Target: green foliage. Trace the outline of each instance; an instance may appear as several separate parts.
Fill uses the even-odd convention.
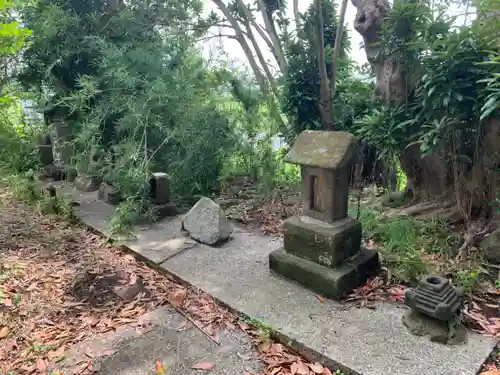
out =
[[[465,295],[470,296],[476,289],[479,283],[481,275],[486,272],[480,269],[471,268],[473,269],[467,269],[458,271],[455,278],[455,282],[457,286],[461,287]]]
[[[39,187],[36,183],[34,179],[34,173],[31,171],[21,174],[10,174],[5,177],[5,181],[10,188],[13,194],[16,199],[30,204],[35,204],[42,199],[43,195]]]
[[[365,208],[361,210],[360,220],[363,226],[364,239],[371,239],[375,241],[382,256],[384,262],[391,270],[394,277],[401,281],[414,281],[430,270],[424,259],[424,255],[429,254],[444,253],[449,247],[450,230],[443,221],[425,221],[407,217],[400,217],[381,219],[377,210]]]
[[[4,72],[8,72],[13,70],[13,64],[16,59],[25,46],[26,38],[31,35],[31,30],[23,26],[15,19],[16,5],[18,4],[10,0],[0,0],[0,70],[2,90],[6,81],[9,77],[9,73],[5,74]]]
[[[28,123],[23,117],[19,97],[13,93],[8,93],[0,98],[0,167],[4,172],[13,173],[23,173],[38,167],[38,157],[36,145],[36,137],[39,133],[39,129],[38,124]]]
[[[355,120],[353,127],[353,132],[358,136],[361,141],[373,146],[378,150],[378,160],[395,160],[408,141],[412,136],[412,122],[409,122],[404,107],[400,106],[383,106],[380,108],[373,108],[370,113],[361,118]]]
[[[11,80],[11,75],[15,70],[15,63],[24,47],[26,39],[31,34],[31,30],[21,26],[14,16],[16,9],[14,2],[7,0],[1,0],[0,5],[0,120],[0,169],[11,173],[26,172],[37,165],[34,141],[37,129],[24,121],[20,101],[23,97],[16,86]]]
[[[225,104],[228,100],[224,93],[226,81],[220,79],[221,75],[209,68],[193,45],[196,37],[201,31],[195,15],[200,11],[201,3],[197,1],[181,2],[176,1],[142,2],[140,7],[124,5],[118,9],[111,9],[107,2],[101,1],[82,4],[68,0],[41,0],[25,11],[25,19],[34,31],[30,46],[26,52],[27,66],[20,78],[26,86],[33,85],[41,91],[48,87],[53,95],[47,96],[46,115],[50,119],[58,117],[69,123],[73,134],[75,151],[74,162],[79,173],[103,177],[120,191],[126,203],[117,210],[117,222],[129,224],[140,216],[148,215],[148,177],[151,172],[166,171],[171,177],[171,191],[174,196],[184,196],[209,192],[217,187],[221,172],[223,159],[235,146],[232,118]],[[188,32],[188,26],[197,31]],[[112,227],[121,226],[115,222]]]
[[[289,67],[284,79],[283,110],[286,114],[294,117],[295,121],[286,137],[290,142],[301,131],[305,129],[320,129],[319,96],[319,72],[317,57],[318,51],[316,26],[317,22],[315,5],[313,3],[302,16],[301,28],[297,33],[295,39],[288,40],[285,44],[285,52],[287,56]],[[352,72],[351,64],[346,54],[350,46],[348,33],[344,30],[341,48],[337,92],[333,105],[335,125],[341,129],[348,129],[354,118],[361,115],[368,108],[372,95],[372,86],[350,76]],[[327,75],[331,76],[333,46],[334,48],[338,20],[335,3],[330,0],[323,0],[322,7],[324,27]]]
[[[478,81],[478,83],[486,83],[486,86],[484,90],[486,95],[484,103],[481,108],[481,115],[480,120],[483,120],[491,116],[498,115],[500,108],[500,54],[496,53],[492,56],[491,61],[486,61],[481,64],[487,64],[491,67],[492,71],[491,76]]]
[[[395,61],[408,92],[407,98],[393,98],[391,102],[378,105],[366,111],[364,116],[355,120],[353,131],[360,139],[377,148],[380,160],[398,160],[409,145],[418,144],[423,154],[440,154],[456,184],[463,176],[456,170],[469,170],[481,149],[486,119],[497,114],[499,99],[497,48],[493,42],[494,38],[484,30],[484,25],[477,23],[469,27],[453,27],[453,18],[446,17],[443,8],[432,9],[427,2],[407,2],[397,1],[387,15],[380,34],[380,53]]]

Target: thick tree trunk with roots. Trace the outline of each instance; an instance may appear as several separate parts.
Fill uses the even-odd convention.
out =
[[[388,0],[352,0],[353,5],[358,9],[354,24],[355,29],[363,36],[367,58],[373,69],[376,79],[375,96],[385,103],[402,103],[406,101],[409,90],[409,85],[407,73],[394,57],[382,55],[379,43],[379,35],[385,15],[391,9]],[[451,193],[451,186],[447,168],[440,155],[431,155],[422,157],[419,145],[413,145],[402,150],[400,158],[401,165],[408,178],[408,186],[414,195],[414,199],[427,199]]]
[[[490,203],[495,200],[499,183],[500,149],[500,119],[492,118],[487,121],[484,134],[477,146],[472,166],[456,162],[449,165],[439,153],[422,156],[419,144],[407,145],[400,151],[400,160],[402,168],[407,175],[409,187],[417,200],[427,200],[443,197],[455,199],[465,221],[478,220],[470,225],[464,238],[464,243],[458,254],[459,259],[467,254],[467,248],[477,243],[490,228],[486,223],[494,213]],[[385,56],[381,53],[379,33],[386,14],[391,9],[388,0],[351,0],[357,11],[354,27],[363,36],[367,58],[373,69],[376,77],[375,95],[384,103],[404,103],[412,87],[403,68],[390,56]]]

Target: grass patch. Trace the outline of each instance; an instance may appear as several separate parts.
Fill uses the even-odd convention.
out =
[[[383,264],[389,269],[395,282],[414,283],[424,274],[433,274],[452,278],[456,286],[461,287],[465,295],[472,295],[483,280],[487,280],[487,272],[474,261],[466,264],[458,264],[453,261],[460,236],[453,232],[446,222],[438,219],[430,220],[423,220],[411,217],[380,218],[380,213],[382,209],[375,205],[370,207],[362,207],[359,218],[363,226],[363,236],[365,240],[374,242],[381,256]]]
[[[390,269],[394,278],[399,282],[412,282],[417,280],[422,274],[439,272],[436,260],[449,253],[450,247],[450,240],[453,236],[451,230],[443,220],[421,220],[410,217],[379,218],[379,209],[373,208],[362,208],[359,219],[362,223],[364,239],[374,241],[385,265]]]
[[[21,202],[35,206],[39,213],[43,215],[47,215],[57,217],[66,220],[70,220],[74,219],[73,208],[69,202],[64,199],[58,197],[49,195],[41,186],[40,182],[36,180],[34,173],[35,172],[29,171],[24,173],[9,175],[1,180],[3,185],[7,187],[15,199]]]

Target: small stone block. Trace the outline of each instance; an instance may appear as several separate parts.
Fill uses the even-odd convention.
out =
[[[170,180],[168,174],[159,172],[160,173],[153,173],[153,174],[150,180],[150,192],[151,200],[156,204],[165,204],[170,202],[170,198],[169,194],[170,186],[169,188]]]
[[[459,311],[461,304],[461,292],[451,285],[447,279],[434,276],[423,276],[415,289],[407,289],[405,292],[405,304],[410,307],[413,311],[423,314],[442,321],[451,321]]]
[[[167,203],[165,204],[156,204],[152,205],[152,209],[156,219],[158,221],[164,218],[178,215],[180,212],[176,205],[172,203]]]
[[[103,200],[103,201],[112,205],[116,205],[121,202],[122,199],[118,190],[108,184],[103,182],[100,186],[98,192],[98,199]]]
[[[43,172],[44,176],[48,177],[56,181],[61,181],[65,180],[71,182],[73,182],[76,178],[77,174],[76,170],[72,167],[68,166],[64,166],[55,165],[51,164],[44,167]]]
[[[41,165],[45,166],[52,165],[54,162],[52,145],[47,145],[41,144],[38,146],[39,154],[39,158]]]
[[[378,253],[373,251],[362,248],[360,252],[348,261],[335,268],[324,267],[314,262],[309,261],[291,254],[281,248],[270,253],[270,267],[272,271],[298,283],[325,297],[330,298],[340,299],[346,296],[355,288],[360,286],[369,278],[376,274],[379,264],[379,260]]]
[[[318,220],[305,216],[294,216],[284,221],[284,246],[287,252],[297,256],[328,267],[335,267],[358,252],[361,246],[362,228],[360,222],[352,218],[348,218],[331,223]]]
[[[76,187],[80,190],[87,192],[97,191],[100,187],[101,181],[99,178],[86,176],[84,175],[80,175],[76,178],[75,183]]]

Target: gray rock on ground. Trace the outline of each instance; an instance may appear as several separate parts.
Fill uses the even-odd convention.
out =
[[[484,238],[480,245],[480,246],[483,251],[485,256],[490,263],[495,264],[500,264],[500,229],[497,229],[491,233]]]
[[[204,244],[213,245],[219,242],[227,240],[233,232],[232,226],[219,205],[209,198],[203,196],[190,210],[185,216],[182,223],[182,228],[189,232],[191,238]]]

